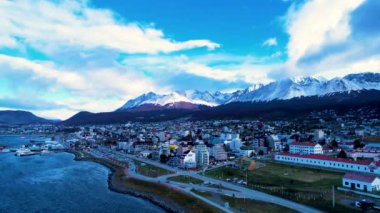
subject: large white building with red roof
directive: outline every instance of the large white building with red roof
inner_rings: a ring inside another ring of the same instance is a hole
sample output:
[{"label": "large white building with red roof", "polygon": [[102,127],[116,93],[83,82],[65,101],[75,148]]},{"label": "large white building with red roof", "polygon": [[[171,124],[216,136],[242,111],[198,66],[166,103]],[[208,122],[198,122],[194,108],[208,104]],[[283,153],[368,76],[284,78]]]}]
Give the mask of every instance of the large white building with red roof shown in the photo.
[{"label": "large white building with red roof", "polygon": [[293,154],[323,154],[323,150],[321,145],[317,143],[305,142],[292,142],[289,147],[289,152]]},{"label": "large white building with red roof", "polygon": [[353,190],[361,190],[365,192],[370,192],[379,191],[380,189],[380,179],[374,175],[373,175],[358,173],[348,172],[350,173],[346,173],[342,180],[342,185],[347,188],[349,188]]},{"label": "large white building with red roof", "polygon": [[380,162],[360,161],[356,161],[348,159],[336,158],[329,156],[317,154],[306,154],[304,155],[288,153],[281,153],[276,155],[275,156],[275,160],[278,161],[289,163],[301,164],[311,166],[321,167],[331,169],[337,169],[347,171],[360,172],[376,174],[380,174]]}]

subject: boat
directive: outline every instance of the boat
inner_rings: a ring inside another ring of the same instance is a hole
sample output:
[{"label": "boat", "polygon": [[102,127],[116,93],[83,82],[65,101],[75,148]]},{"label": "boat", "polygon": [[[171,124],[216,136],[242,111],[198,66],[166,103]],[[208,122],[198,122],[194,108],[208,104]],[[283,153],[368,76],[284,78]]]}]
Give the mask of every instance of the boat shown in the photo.
[{"label": "boat", "polygon": [[11,151],[9,149],[5,148],[3,149],[2,150],[1,148],[0,153],[9,153]]},{"label": "boat", "polygon": [[18,156],[28,156],[37,154],[36,152],[32,152],[30,149],[23,147],[19,149],[18,148],[15,155]]}]

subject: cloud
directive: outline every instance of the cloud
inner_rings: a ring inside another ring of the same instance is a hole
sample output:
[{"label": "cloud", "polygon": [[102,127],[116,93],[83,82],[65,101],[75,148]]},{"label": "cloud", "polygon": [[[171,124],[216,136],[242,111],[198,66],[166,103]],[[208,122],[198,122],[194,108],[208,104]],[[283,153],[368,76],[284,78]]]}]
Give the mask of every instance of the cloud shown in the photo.
[{"label": "cloud", "polygon": [[273,46],[277,46],[278,44],[277,39],[275,38],[269,38],[263,42],[263,46],[270,46],[268,47]]},{"label": "cloud", "polygon": [[58,109],[64,107],[63,105],[60,105],[53,102],[49,102],[36,98],[38,99],[30,99],[10,98],[0,98],[0,106],[3,108],[9,108],[27,110],[47,110]]},{"label": "cloud", "polygon": [[[63,110],[66,114],[70,112],[74,113],[78,111],[89,110],[94,112],[107,111],[112,111],[121,105],[125,101],[148,91],[166,92],[168,87],[159,87],[156,82],[131,69],[127,69],[119,66],[115,66],[110,68],[98,68],[90,70],[84,70],[78,72],[57,67],[53,63],[44,61],[34,61],[23,58],[4,55],[0,54],[0,74],[3,79],[13,79],[16,74],[17,78],[14,80],[18,83],[11,85],[12,89],[11,94],[0,94],[0,107],[27,109],[33,110],[38,113],[42,110],[46,113],[53,111]],[[52,104],[51,108],[41,106],[32,102],[48,103]],[[63,118],[61,114],[57,114],[57,117]],[[62,109],[57,109],[58,105]],[[21,101],[15,102],[16,99]]]},{"label": "cloud", "polygon": [[[230,56],[218,55],[204,56],[197,58],[181,55],[176,57],[170,56],[134,57],[127,57],[121,62],[124,66],[141,71],[141,72],[148,71],[155,75],[155,79],[158,80],[163,75],[167,76],[183,74],[194,75],[200,77],[207,78],[211,80],[222,81],[226,84],[233,84],[245,82],[246,84],[259,83],[267,83],[272,80],[268,78],[268,74],[273,68],[278,66],[278,64],[272,64],[266,65],[262,59],[257,59],[251,56],[237,57],[231,57],[233,63],[229,60]],[[191,88],[192,84],[187,86]],[[273,57],[269,56],[268,59]]]},{"label": "cloud", "polygon": [[288,59],[282,69],[284,76],[304,75],[321,76],[328,78],[346,75],[352,73],[369,72],[380,72],[380,37],[378,36],[380,31],[375,28],[377,24],[374,17],[378,17],[378,12],[375,8],[380,8],[380,4],[375,0],[352,0],[342,1],[312,0],[302,4],[293,3],[287,14],[285,27],[289,35],[289,41],[287,45],[287,51]]},{"label": "cloud", "polygon": [[0,30],[0,47],[16,48],[25,45],[29,45],[36,49],[50,54],[59,52],[68,48],[85,49],[92,49],[99,48],[112,49],[127,53],[145,53],[149,54],[166,53],[202,47],[212,50],[219,47],[220,45],[211,41],[204,39],[199,40],[177,41],[166,37],[162,31],[154,28],[153,26],[143,26],[137,23],[125,21],[109,10],[96,9],[89,6],[86,1],[76,0],[71,0],[49,2],[42,0],[30,1],[15,0],[13,1],[0,1],[0,28],[5,30]]}]

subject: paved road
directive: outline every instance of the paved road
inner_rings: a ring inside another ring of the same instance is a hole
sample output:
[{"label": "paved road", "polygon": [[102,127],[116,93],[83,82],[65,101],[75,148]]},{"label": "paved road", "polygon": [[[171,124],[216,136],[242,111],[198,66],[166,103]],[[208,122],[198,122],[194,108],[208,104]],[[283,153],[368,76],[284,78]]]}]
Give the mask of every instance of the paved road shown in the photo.
[{"label": "paved road", "polygon": [[[192,188],[200,190],[223,194],[243,198],[248,198],[260,201],[267,202],[279,205],[301,212],[316,213],[321,211],[305,205],[288,200],[265,193],[240,186],[227,182],[204,176],[201,175],[193,171],[187,171],[176,168],[154,161],[148,159],[138,158],[132,155],[116,152],[108,152],[114,158],[128,162],[128,168],[125,172],[127,176],[151,182],[159,182],[164,183],[170,186],[183,191],[204,201],[226,212],[230,212],[232,211],[212,201],[198,195],[190,191]],[[174,172],[175,173],[154,178],[145,176],[137,173],[135,164],[134,164],[133,160],[137,160],[149,164]],[[209,187],[206,185],[201,185],[181,183],[170,181],[168,181],[168,178],[179,175],[185,175],[205,181],[203,182],[208,182],[232,189],[234,191],[223,189],[217,189]],[[99,153],[95,153],[100,157]]]},{"label": "paved road", "polygon": [[[316,213],[320,211],[311,207],[288,200],[278,197],[261,192],[232,184],[228,182],[223,181],[200,175],[195,172],[189,171],[178,170],[175,174],[171,174],[162,176],[156,178],[152,178],[148,177],[135,173],[134,172],[135,177],[143,179],[143,180],[156,182],[158,181],[163,182],[167,182],[170,177],[181,175],[185,175],[193,177],[199,179],[203,180],[204,182],[208,182],[220,185],[234,190],[234,191],[222,189],[222,190],[208,187],[207,185],[200,185],[192,184],[178,183],[171,181],[168,183],[172,186],[192,188],[217,193],[221,193],[226,195],[238,197],[243,198],[248,198],[260,201],[272,203],[286,207],[301,212]],[[157,166],[160,165],[159,167],[163,168],[162,164],[156,162]],[[146,163],[151,163],[140,158],[140,160]]]}]

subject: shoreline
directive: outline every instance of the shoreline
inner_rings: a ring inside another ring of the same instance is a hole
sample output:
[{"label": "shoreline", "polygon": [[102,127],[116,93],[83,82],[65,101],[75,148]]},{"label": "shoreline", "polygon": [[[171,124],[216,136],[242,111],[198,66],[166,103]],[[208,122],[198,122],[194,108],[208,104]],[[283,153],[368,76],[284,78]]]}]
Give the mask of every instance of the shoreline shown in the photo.
[{"label": "shoreline", "polygon": [[120,181],[118,181],[116,176],[118,171],[117,170],[122,168],[114,168],[118,166],[114,165],[111,165],[111,163],[105,162],[99,159],[91,157],[80,157],[78,152],[69,150],[64,151],[66,152],[74,155],[74,160],[77,161],[84,161],[93,162],[101,165],[106,167],[106,168],[110,169],[110,173],[108,175],[107,181],[108,189],[111,191],[122,194],[126,194],[134,197],[143,199],[159,207],[165,211],[166,212],[174,213],[185,212],[183,208],[179,208],[179,206],[175,207],[167,205],[159,196],[155,195],[149,195],[145,193],[140,192],[131,190],[126,187],[121,185]]}]

